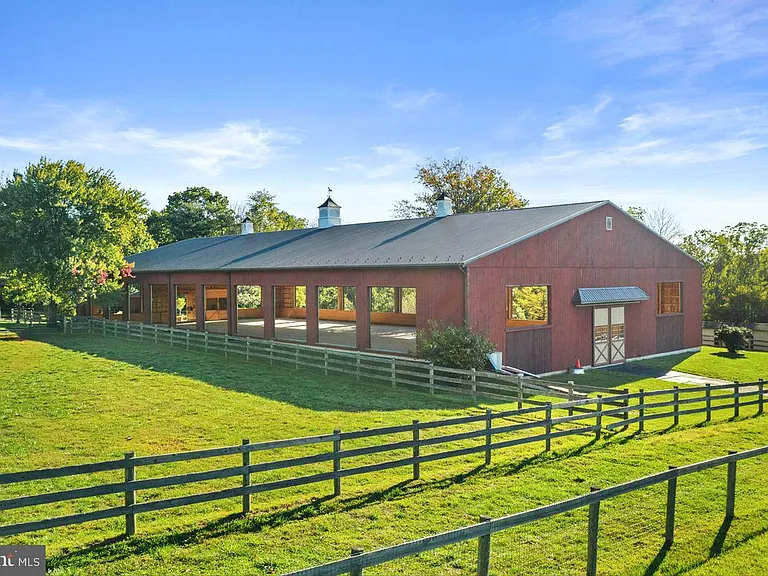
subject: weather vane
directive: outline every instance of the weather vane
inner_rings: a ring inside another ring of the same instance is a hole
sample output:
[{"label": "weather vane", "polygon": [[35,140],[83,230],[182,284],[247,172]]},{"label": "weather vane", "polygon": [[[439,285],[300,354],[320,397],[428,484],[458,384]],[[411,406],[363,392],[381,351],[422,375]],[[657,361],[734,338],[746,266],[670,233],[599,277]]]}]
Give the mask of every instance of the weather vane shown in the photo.
[{"label": "weather vane", "polygon": [[328,188],[328,197],[330,198],[332,191],[332,190],[329,186]]}]

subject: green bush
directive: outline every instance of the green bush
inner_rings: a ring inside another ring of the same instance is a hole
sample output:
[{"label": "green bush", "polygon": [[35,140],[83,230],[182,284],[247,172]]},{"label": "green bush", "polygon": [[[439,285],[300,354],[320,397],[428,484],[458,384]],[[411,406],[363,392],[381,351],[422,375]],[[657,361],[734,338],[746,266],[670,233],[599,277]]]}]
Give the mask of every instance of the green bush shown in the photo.
[{"label": "green bush", "polygon": [[715,330],[714,335],[715,339],[720,341],[727,349],[732,354],[745,348],[748,341],[753,335],[752,330],[748,328],[735,326],[723,325]]},{"label": "green bush", "polygon": [[454,368],[484,370],[490,365],[486,355],[494,351],[495,347],[486,335],[475,333],[470,328],[443,324],[434,321],[430,321],[427,329],[418,331],[416,339],[416,356],[432,362],[436,365]]}]

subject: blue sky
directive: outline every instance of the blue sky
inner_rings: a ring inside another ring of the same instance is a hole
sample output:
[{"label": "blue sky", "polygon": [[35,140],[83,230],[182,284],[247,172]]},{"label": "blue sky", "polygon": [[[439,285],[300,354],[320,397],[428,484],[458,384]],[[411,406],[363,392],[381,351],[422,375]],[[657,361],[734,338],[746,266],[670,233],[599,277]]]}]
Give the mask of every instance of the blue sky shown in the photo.
[{"label": "blue sky", "polygon": [[347,223],[388,218],[394,201],[413,195],[415,166],[425,158],[461,154],[499,168],[518,191],[534,205],[609,198],[622,205],[663,206],[676,212],[686,229],[717,228],[744,220],[768,222],[768,5],[762,0],[721,0],[662,2],[387,1],[183,2],[27,2],[5,3],[0,28],[0,171],[9,172],[41,157],[70,158],[112,169],[123,184],[144,191],[153,207],[162,208],[169,193],[194,185],[210,186],[241,202],[250,191],[266,188],[276,194],[282,207],[312,219],[329,185]]}]

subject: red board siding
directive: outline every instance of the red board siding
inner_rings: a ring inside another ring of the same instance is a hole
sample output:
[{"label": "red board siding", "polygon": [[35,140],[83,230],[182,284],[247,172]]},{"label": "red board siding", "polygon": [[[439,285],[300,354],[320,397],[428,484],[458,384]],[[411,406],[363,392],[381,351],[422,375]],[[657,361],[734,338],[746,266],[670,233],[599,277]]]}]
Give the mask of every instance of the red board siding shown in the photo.
[{"label": "red board siding", "polygon": [[[563,370],[574,365],[577,359],[586,365],[592,362],[591,308],[574,306],[571,300],[577,288],[637,285],[650,295],[649,301],[625,306],[627,358],[657,353],[657,320],[655,306],[656,282],[679,281],[684,283],[683,348],[701,346],[701,268],[697,263],[613,207],[605,206],[469,265],[468,313],[471,325],[477,329],[489,330],[493,341],[500,350],[506,350],[505,301],[506,285],[550,285],[552,340],[552,370]],[[605,231],[605,216],[613,216],[613,231]]]},{"label": "red board siding", "polygon": [[[237,285],[261,285],[266,332],[270,331],[273,312],[272,299],[272,286],[291,285],[307,286],[308,302],[308,313],[316,316],[316,307],[311,305],[309,295],[314,294],[318,286],[355,286],[357,293],[357,335],[359,348],[370,348],[370,338],[368,304],[368,289],[373,286],[416,287],[416,328],[425,328],[429,319],[438,319],[448,323],[461,324],[463,320],[463,275],[457,267],[436,268],[415,269],[358,269],[267,271],[221,272],[159,274],[137,274],[137,281],[146,286],[151,283],[163,284],[228,285],[232,292]],[[230,318],[235,319],[235,298],[230,298]],[[314,330],[308,328],[308,342],[314,342],[318,339]],[[229,331],[235,330],[236,326],[233,321]],[[273,336],[265,332],[265,338]]]}]

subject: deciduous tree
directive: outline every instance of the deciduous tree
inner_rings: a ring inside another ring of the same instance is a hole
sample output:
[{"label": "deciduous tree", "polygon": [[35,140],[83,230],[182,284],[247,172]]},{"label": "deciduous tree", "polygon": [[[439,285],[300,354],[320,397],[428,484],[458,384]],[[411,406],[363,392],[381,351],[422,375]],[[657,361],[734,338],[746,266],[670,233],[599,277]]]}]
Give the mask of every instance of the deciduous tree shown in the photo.
[{"label": "deciduous tree", "polygon": [[460,156],[441,160],[429,159],[426,164],[417,166],[415,181],[423,187],[422,191],[416,193],[413,200],[402,200],[396,203],[392,213],[399,218],[430,217],[435,215],[437,199],[443,193],[452,200],[454,213],[468,213],[519,208],[526,206],[529,202],[518,195],[499,170],[480,164],[471,164],[467,158]]},{"label": "deciduous tree", "polygon": [[681,248],[704,264],[703,279],[703,310],[705,319],[738,324],[757,322],[768,322],[768,226],[755,223],[742,223],[724,228],[721,232],[700,230],[684,238]]},{"label": "deciduous tree", "polygon": [[230,208],[228,198],[219,192],[213,192],[205,187],[191,187],[169,195],[166,207],[159,211],[153,211],[147,220],[147,227],[158,244],[165,244],[191,238],[225,235],[238,233],[238,224],[235,212]]},{"label": "deciduous tree", "polygon": [[307,220],[303,218],[295,216],[279,208],[275,200],[275,196],[264,189],[250,194],[242,211],[242,216],[246,216],[253,222],[254,228],[254,232],[263,232],[306,228],[308,224]]},{"label": "deciduous tree", "polygon": [[60,308],[70,313],[77,302],[88,296],[96,296],[119,288],[122,278],[131,272],[125,256],[155,247],[142,221],[147,212],[146,202],[141,192],[123,188],[111,172],[100,169],[89,169],[75,161],[50,161],[44,158],[22,171],[17,171],[0,186],[0,273],[7,278],[4,290],[12,295],[15,301],[30,304],[44,302],[49,306],[49,319],[54,322]]}]

